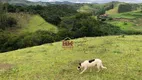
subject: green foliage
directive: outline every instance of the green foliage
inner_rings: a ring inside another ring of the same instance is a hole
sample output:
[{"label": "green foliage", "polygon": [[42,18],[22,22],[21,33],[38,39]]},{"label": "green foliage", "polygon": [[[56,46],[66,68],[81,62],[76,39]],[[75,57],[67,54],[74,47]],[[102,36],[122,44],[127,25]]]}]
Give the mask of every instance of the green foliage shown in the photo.
[{"label": "green foliage", "polygon": [[[66,37],[75,38],[74,35],[75,33],[72,31],[70,31],[67,29],[62,28],[64,29],[60,29],[56,36],[55,35],[56,40],[62,40],[66,38]],[[57,38],[56,39],[56,37],[57,37]]]},{"label": "green foliage", "polygon": [[[61,22],[61,18],[59,16],[55,15],[50,15],[52,16],[49,16],[45,19],[46,21],[55,25],[57,25]],[[42,17],[44,17],[43,15]],[[45,15],[45,17],[46,17],[46,16]]]},{"label": "green foliage", "polygon": [[[62,40],[67,37],[74,38],[82,37],[87,36],[87,37],[94,36],[116,35],[123,33],[117,25],[113,25],[102,22],[97,20],[92,17],[92,13],[77,13],[76,8],[72,7],[72,5],[57,5],[39,6],[40,5],[34,6],[19,6],[6,4],[4,4],[8,6],[7,9],[8,12],[13,12],[9,14],[12,14],[16,12],[17,14],[21,12],[24,13],[22,12],[30,13],[30,15],[35,14],[40,14],[37,16],[31,16],[28,22],[28,18],[26,19],[28,23],[26,28],[25,26],[20,30],[16,30],[20,32],[19,33],[18,35],[10,34],[12,35],[6,35],[6,33],[1,33],[4,35],[0,35],[0,46],[2,46],[0,49],[2,51],[8,51],[26,47],[40,45],[45,43],[49,43]],[[2,25],[6,24],[6,27],[13,27],[13,26],[17,25],[17,21],[10,17],[6,15],[4,15],[5,17],[2,16],[1,21],[5,21],[1,23]],[[99,15],[104,14],[107,9],[103,6],[102,5],[97,7],[99,8],[94,11],[94,13]],[[59,30],[58,32],[56,27],[52,25],[47,23],[46,21],[47,21],[55,25],[58,25]],[[133,14],[126,13],[132,16],[135,15],[140,16],[140,12],[139,15],[133,13]],[[127,25],[123,23],[121,25],[129,26],[130,24],[128,23]],[[134,34],[131,32],[125,32],[126,34],[131,33],[129,34]],[[108,7],[113,8],[113,4]],[[88,6],[93,6],[94,8],[94,5],[90,5]],[[45,19],[43,19],[39,16],[41,16]],[[4,25],[4,28],[0,28],[2,29],[6,28],[5,27]],[[125,15],[127,14],[122,14]],[[133,33],[136,34],[138,33]]]},{"label": "green foliage", "polygon": [[105,14],[105,12],[111,9],[113,9],[116,4],[114,3],[116,2],[109,2],[111,3],[101,4],[82,4],[82,5],[78,10],[78,12],[83,13],[89,13],[93,15],[100,15]]},{"label": "green foliage", "polygon": [[3,46],[0,48],[0,52],[2,52],[14,50],[21,48],[23,48],[33,46],[40,45],[46,43],[50,43],[55,41],[55,39],[54,39],[56,35],[53,33],[46,31],[40,31],[40,30],[33,33],[27,33],[19,35],[11,35],[13,34],[9,35],[7,33],[0,35],[0,46]]},{"label": "green foliage", "polygon": [[20,6],[7,4],[7,11],[10,12],[24,12],[32,14],[38,14],[42,17],[48,22],[53,23],[51,24],[58,25],[60,23],[61,19],[59,18],[66,16],[75,15],[73,14],[77,13],[76,8],[74,6],[70,5],[64,5],[66,4],[58,5],[51,5],[53,4],[46,6],[42,6],[38,5],[34,6],[33,5],[29,6]]},{"label": "green foliage", "polygon": [[[29,33],[22,33],[19,35],[10,35],[6,38],[3,37],[2,42],[3,40],[4,42],[0,44],[2,46],[0,50],[3,52],[4,51],[8,51],[26,47],[40,45],[46,43],[50,43],[56,41],[62,40],[67,37],[74,38],[82,37],[87,36],[98,36],[111,35],[120,34],[121,32],[119,28],[118,27],[95,20],[90,14],[86,14],[82,13],[81,14],[77,14],[74,16],[63,18],[63,19],[59,27],[60,29],[56,34],[49,31],[48,30],[44,31],[43,29],[38,29],[41,31],[34,30],[34,27],[38,28],[37,27],[36,22],[37,24],[37,22],[33,20],[33,24],[36,24],[34,25],[32,25],[33,27],[30,27],[30,24],[28,28],[31,28],[28,30],[32,30],[34,31],[29,31]],[[39,16],[35,17],[35,20],[37,20],[38,17]],[[3,39],[6,39],[5,42]],[[39,18],[38,21],[39,19],[38,23],[40,20]],[[43,21],[42,19],[41,21]],[[32,23],[31,21],[30,23]],[[26,32],[28,32],[27,30]]]},{"label": "green foliage", "polygon": [[104,10],[109,10],[114,8],[114,4],[112,4],[114,3],[110,4],[104,8],[106,9]]},{"label": "green foliage", "polygon": [[124,34],[131,35],[133,34],[138,35],[142,34],[142,31],[130,30],[126,30],[128,31],[124,31]]},{"label": "green foliage", "polygon": [[124,25],[127,25],[127,22],[124,22]]},{"label": "green foliage", "polygon": [[61,23],[60,27],[63,28],[67,29],[69,33],[70,32],[74,33],[74,37],[78,37],[89,36],[97,36],[108,35],[117,34],[121,33],[120,29],[118,27],[114,26],[101,22],[100,22],[96,20],[90,16],[88,15],[87,17],[87,14],[81,13],[83,14],[78,14],[74,17],[67,18],[63,19],[63,21]]},{"label": "green foliage", "polygon": [[0,29],[5,29],[10,27],[14,27],[17,26],[17,22],[16,19],[13,18],[7,15],[6,10],[6,5],[5,5],[1,3],[0,4]]},{"label": "green foliage", "polygon": [[119,13],[132,11],[132,5],[128,4],[120,4],[118,10]]},{"label": "green foliage", "polygon": [[96,15],[101,15],[105,14],[105,11],[107,11],[103,8],[99,9],[96,13]]},{"label": "green foliage", "polygon": [[76,13],[77,13],[76,9],[72,6],[68,5],[49,5],[51,6],[43,7],[43,10],[38,10],[41,12],[36,12],[43,17],[46,21],[51,23],[55,25],[58,25],[61,21],[61,17],[70,16],[75,14]]},{"label": "green foliage", "polygon": [[8,16],[5,14],[0,14],[0,29],[5,29],[11,27],[16,27],[17,23],[16,19],[13,18]]},{"label": "green foliage", "polygon": [[141,6],[137,4],[131,4],[127,3],[125,4],[120,4],[118,10],[119,13],[127,12],[131,11],[136,10]]},{"label": "green foliage", "polygon": [[94,15],[100,15],[105,13],[106,9],[106,7],[110,7],[109,6],[108,4],[105,8],[104,5],[106,4],[82,4],[84,5],[79,8],[81,9],[78,9],[78,12],[83,13],[88,13]]},{"label": "green foliage", "polygon": [[[20,28],[16,27],[16,28],[9,28],[11,26],[8,26],[8,28],[10,29],[2,30],[4,29],[0,29],[1,34],[0,37],[0,52],[4,52],[14,50],[21,48],[23,48],[31,46],[40,45],[46,43],[50,43],[58,40],[62,40],[61,39],[57,37],[56,39],[56,35],[52,35],[52,31],[53,33],[53,34],[58,32],[56,26],[55,26],[51,24],[50,24],[44,20],[44,19],[37,15],[32,15],[30,19],[26,25],[27,26],[23,26]],[[19,16],[18,14],[17,15],[18,18],[22,16]],[[13,15],[13,13],[11,14],[8,15]],[[10,23],[11,22],[7,23],[10,24]],[[15,15],[17,14],[14,14],[14,16]],[[23,14],[21,15],[23,16]],[[21,18],[23,19],[23,17]]]},{"label": "green foliage", "polygon": [[113,20],[113,18],[112,17],[108,17],[108,20]]}]

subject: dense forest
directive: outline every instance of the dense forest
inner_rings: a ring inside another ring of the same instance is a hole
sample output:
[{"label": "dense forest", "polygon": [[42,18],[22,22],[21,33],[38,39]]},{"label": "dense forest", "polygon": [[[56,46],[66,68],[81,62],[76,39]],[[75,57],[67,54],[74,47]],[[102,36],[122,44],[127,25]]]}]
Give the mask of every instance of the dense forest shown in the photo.
[{"label": "dense forest", "polygon": [[130,4],[126,3],[124,4],[120,4],[118,10],[119,13],[127,12],[135,10],[139,10],[137,9],[141,7],[141,5],[139,4]]}]

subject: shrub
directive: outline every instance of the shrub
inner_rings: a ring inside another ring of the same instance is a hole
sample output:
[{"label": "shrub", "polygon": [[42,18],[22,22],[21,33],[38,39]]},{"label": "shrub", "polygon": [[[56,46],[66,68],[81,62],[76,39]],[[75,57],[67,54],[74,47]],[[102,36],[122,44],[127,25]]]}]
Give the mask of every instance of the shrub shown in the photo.
[{"label": "shrub", "polygon": [[0,16],[0,29],[5,29],[9,27],[14,27],[18,24],[17,23],[16,19],[13,18],[8,16],[5,14],[1,15]]},{"label": "shrub", "polygon": [[127,3],[123,4],[120,4],[118,10],[119,13],[128,12],[134,10],[136,10],[140,7],[139,4],[132,4]]},{"label": "shrub", "polygon": [[127,25],[127,22],[124,22],[124,25]]},{"label": "shrub", "polygon": [[120,4],[118,10],[119,13],[132,11],[132,5],[128,4]]},{"label": "shrub", "polygon": [[113,20],[113,18],[111,17],[109,17],[108,20]]},{"label": "shrub", "polygon": [[21,48],[23,48],[33,46],[40,45],[46,43],[50,43],[56,41],[54,37],[56,36],[55,34],[47,31],[39,31],[41,30],[37,31],[34,33],[28,33],[17,35],[10,35],[4,34],[6,35],[2,34],[4,35],[0,35],[0,46],[3,46],[0,48],[0,52],[2,52],[14,50]]},{"label": "shrub", "polygon": [[76,37],[91,36],[98,36],[111,35],[120,34],[121,32],[120,28],[115,26],[113,26],[109,24],[101,22],[96,20],[90,16],[84,16],[86,17],[82,16],[79,16],[78,18],[78,14],[76,18],[76,16],[74,17],[63,19],[63,21],[61,23],[60,27],[66,29],[66,30],[67,31],[62,33],[66,33],[62,35],[68,34],[73,35],[76,39]]}]

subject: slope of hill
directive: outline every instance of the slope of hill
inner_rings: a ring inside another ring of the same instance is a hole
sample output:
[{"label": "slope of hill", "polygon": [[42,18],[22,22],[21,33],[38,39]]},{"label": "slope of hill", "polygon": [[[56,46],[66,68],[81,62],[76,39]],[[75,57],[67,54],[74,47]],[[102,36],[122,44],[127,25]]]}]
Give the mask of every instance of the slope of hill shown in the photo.
[{"label": "slope of hill", "polygon": [[41,16],[37,15],[33,15],[30,20],[28,25],[27,26],[22,28],[22,31],[29,32],[34,32],[38,30],[45,30],[50,31],[56,33],[57,31],[57,27],[45,21]]},{"label": "slope of hill", "polygon": [[[142,5],[140,3],[134,4],[136,3],[130,3],[120,2],[114,3],[112,2],[110,3],[114,5],[114,8],[107,11],[105,12],[108,14],[112,14],[123,13],[128,12],[137,11],[141,10]],[[109,3],[108,2],[108,4],[109,4]]]},{"label": "slope of hill", "polygon": [[129,12],[122,13],[114,14],[110,14],[110,17],[115,18],[121,18],[130,19],[134,19],[142,17],[142,12],[140,11],[133,11]]},{"label": "slope of hill", "polygon": [[115,7],[114,8],[107,11],[106,10],[106,14],[117,14],[118,12],[118,7],[119,6]]},{"label": "slope of hill", "polygon": [[24,4],[29,2],[26,0],[1,0],[1,2],[13,4],[16,3],[14,4],[19,3],[23,3]]},{"label": "slope of hill", "polygon": [[89,13],[94,9],[92,8],[88,5],[85,5],[81,7],[78,9],[78,12]]},{"label": "slope of hill", "polygon": [[21,33],[25,32],[23,33],[28,32],[35,32],[39,30],[45,30],[50,31],[56,33],[58,31],[57,27],[45,21],[41,16],[37,15],[32,15],[24,13],[9,13],[9,16],[14,17],[16,20],[17,18],[18,24],[19,27],[17,28],[11,29],[13,28],[8,29],[8,31],[11,30],[11,32],[15,32],[18,33],[16,32],[20,33],[23,32]]},{"label": "slope of hill", "polygon": [[142,17],[142,12],[140,11],[133,11],[131,12],[120,13],[114,14],[113,14],[108,15],[114,19],[111,21],[107,21],[107,22],[112,24],[113,25],[119,26],[122,30],[127,31],[142,32],[142,23],[141,25]]},{"label": "slope of hill", "polygon": [[[18,50],[1,54],[0,55],[0,80],[9,80],[7,79],[16,80],[14,79],[23,80],[89,80],[120,80],[131,80],[129,79],[137,80],[141,80],[142,78],[142,64],[140,60],[142,60],[142,35],[138,36],[134,35],[132,36],[115,36],[97,37],[81,38],[73,40],[74,42],[74,48],[70,50],[71,49],[63,49],[62,47],[62,43],[60,42],[38,46]],[[77,71],[77,69],[78,63],[84,60],[88,59],[92,59],[95,58],[101,58],[103,62],[104,66],[105,66],[109,69],[102,71],[98,73],[94,70],[97,70],[95,69],[91,72],[90,73],[88,69],[84,74],[80,75],[79,76],[79,71]]]},{"label": "slope of hill", "polygon": [[109,6],[109,4],[113,4],[114,6],[114,8],[107,11],[106,10],[106,14],[114,14],[118,13],[118,6],[124,2],[111,1],[113,2],[107,3]]},{"label": "slope of hill", "polygon": [[43,2],[38,0],[38,1],[24,0],[0,0],[0,2],[12,4],[17,5],[38,5],[47,6],[49,4],[57,4],[61,5],[62,4],[66,4],[70,5],[75,4],[75,3],[67,1],[59,2],[61,1],[49,2],[44,2],[46,1]]},{"label": "slope of hill", "polygon": [[27,5],[41,5],[45,6],[50,3],[46,2],[39,2],[41,1],[37,2],[33,2],[26,0],[0,0],[0,2],[12,4],[17,5],[22,5],[20,6]]}]

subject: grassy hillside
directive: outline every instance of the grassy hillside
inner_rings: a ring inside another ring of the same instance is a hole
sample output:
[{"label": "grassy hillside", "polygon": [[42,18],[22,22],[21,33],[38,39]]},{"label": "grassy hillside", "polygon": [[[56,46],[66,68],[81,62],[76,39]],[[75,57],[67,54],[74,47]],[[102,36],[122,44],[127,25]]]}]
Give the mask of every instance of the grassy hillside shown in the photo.
[{"label": "grassy hillside", "polygon": [[96,12],[104,6],[106,4],[84,4],[76,11],[83,13],[81,12],[86,13],[95,13]]},{"label": "grassy hillside", "polygon": [[9,15],[15,18],[16,20],[17,18],[18,24],[18,29],[17,27],[13,29],[9,28],[11,29],[8,29],[8,31],[11,30],[11,32],[16,32],[20,33],[23,32],[21,33],[25,32],[23,33],[28,32],[34,32],[38,30],[45,30],[50,31],[56,33],[58,31],[57,27],[45,21],[41,16],[37,15],[33,15],[22,13],[9,13]]},{"label": "grassy hillside", "polygon": [[78,11],[78,12],[82,12],[89,13],[94,9],[88,5],[85,5],[81,7],[80,8]]},{"label": "grassy hillside", "polygon": [[139,11],[132,11],[134,12],[130,12],[115,14],[110,14],[109,16],[113,18],[113,20],[111,21],[106,21],[109,23],[113,25],[119,26],[122,30],[129,31],[135,31],[142,32],[142,22],[141,24],[142,20],[142,13]]},{"label": "grassy hillside", "polygon": [[29,21],[28,25],[26,26],[28,27],[23,27],[22,31],[28,32],[26,31],[30,32],[34,32],[38,30],[45,30],[49,31],[54,32],[56,33],[57,31],[57,27],[45,21],[41,16],[37,15],[33,15]]},{"label": "grassy hillside", "polygon": [[142,13],[139,11],[131,11],[133,12],[128,12],[115,14],[110,14],[111,17],[116,18],[122,18],[133,19],[142,17]]},{"label": "grassy hillside", "polygon": [[[63,49],[62,47],[62,43],[60,42],[38,46],[33,47],[14,51],[1,54],[0,55],[0,80],[16,80],[14,79],[23,80],[141,80],[142,78],[142,64],[140,60],[142,60],[142,35],[138,36],[135,35],[131,36],[115,36],[97,37],[81,38],[73,40],[74,42],[74,48],[72,49]],[[79,62],[80,62],[87,59],[91,59],[94,58],[101,58],[103,61],[104,66],[105,66],[109,69],[97,73],[95,68],[93,72],[89,72],[89,70],[87,70],[84,74],[80,75],[76,68],[77,68]]]},{"label": "grassy hillside", "polygon": [[107,11],[106,10],[106,14],[117,14],[118,12],[118,7],[119,6],[115,7],[114,8]]},{"label": "grassy hillside", "polygon": [[109,4],[113,4],[114,6],[114,8],[107,11],[106,10],[106,14],[117,14],[118,12],[118,8],[120,4],[123,4],[123,2],[119,2],[115,1],[117,2],[114,1],[109,3]]}]

